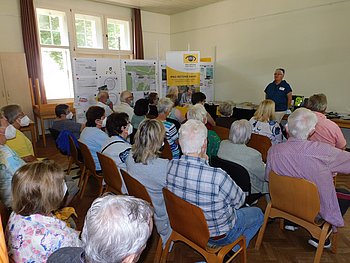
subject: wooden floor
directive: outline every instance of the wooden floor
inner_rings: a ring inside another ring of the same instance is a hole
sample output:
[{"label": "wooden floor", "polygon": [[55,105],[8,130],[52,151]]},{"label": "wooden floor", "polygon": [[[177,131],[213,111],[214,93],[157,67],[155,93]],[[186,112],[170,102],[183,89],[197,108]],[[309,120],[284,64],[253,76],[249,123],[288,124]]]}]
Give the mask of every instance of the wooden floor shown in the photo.
[{"label": "wooden floor", "polygon": [[[253,239],[248,249],[248,262],[255,263],[270,263],[281,262],[285,263],[292,262],[313,262],[314,255],[316,250],[307,243],[310,236],[304,229],[300,229],[294,232],[286,231],[281,231],[277,220],[269,225],[268,224],[260,250],[256,251],[254,248],[256,238]],[[345,227],[339,229],[338,240],[338,249],[337,254],[332,254],[329,250],[325,249],[322,255],[321,262],[332,262],[341,263],[350,262],[350,210],[345,216]],[[82,227],[85,215],[92,202],[97,196],[97,185],[93,178],[90,179],[85,195],[82,200],[73,200],[72,204],[75,208],[79,217],[77,224],[80,231]],[[175,263],[191,263],[204,260],[200,255],[182,243],[176,243],[171,253],[169,254],[167,262]],[[56,149],[52,139],[48,138],[47,148],[41,147],[42,143],[38,142],[38,156],[53,159],[65,169],[67,168],[67,158],[59,153]],[[157,236],[153,234],[139,262],[145,262],[149,263],[153,262],[153,258],[156,250]],[[350,176],[337,175],[337,187],[344,187],[350,190]],[[258,206],[264,210],[266,206],[265,200],[260,200]],[[239,263],[239,260],[234,261]]]}]

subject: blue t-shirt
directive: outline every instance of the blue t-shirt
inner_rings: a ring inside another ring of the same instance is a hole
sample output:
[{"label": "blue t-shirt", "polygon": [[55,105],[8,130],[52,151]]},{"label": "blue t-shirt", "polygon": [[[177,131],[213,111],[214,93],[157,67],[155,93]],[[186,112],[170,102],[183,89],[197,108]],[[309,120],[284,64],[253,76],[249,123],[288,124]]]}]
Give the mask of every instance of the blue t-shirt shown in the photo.
[{"label": "blue t-shirt", "polygon": [[100,129],[96,127],[85,127],[82,132],[79,139],[82,143],[86,144],[89,149],[94,160],[96,167],[96,171],[101,170],[100,164],[96,153],[100,151],[102,147],[109,138],[107,134]]},{"label": "blue t-shirt", "polygon": [[279,84],[277,85],[276,86],[275,82],[270,83],[266,88],[265,91],[266,95],[266,99],[270,99],[274,101],[275,103],[275,110],[276,112],[281,111],[286,111],[288,108],[288,99],[287,94],[292,91],[292,90],[289,84],[284,80]]}]

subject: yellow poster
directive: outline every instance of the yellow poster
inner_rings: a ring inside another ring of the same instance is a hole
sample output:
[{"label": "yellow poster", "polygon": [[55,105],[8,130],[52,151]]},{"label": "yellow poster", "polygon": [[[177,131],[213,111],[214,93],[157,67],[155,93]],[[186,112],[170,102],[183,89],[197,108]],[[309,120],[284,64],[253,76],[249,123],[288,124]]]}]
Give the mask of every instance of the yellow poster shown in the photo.
[{"label": "yellow poster", "polygon": [[166,53],[167,77],[167,86],[175,86],[200,85],[200,51],[170,51]]}]

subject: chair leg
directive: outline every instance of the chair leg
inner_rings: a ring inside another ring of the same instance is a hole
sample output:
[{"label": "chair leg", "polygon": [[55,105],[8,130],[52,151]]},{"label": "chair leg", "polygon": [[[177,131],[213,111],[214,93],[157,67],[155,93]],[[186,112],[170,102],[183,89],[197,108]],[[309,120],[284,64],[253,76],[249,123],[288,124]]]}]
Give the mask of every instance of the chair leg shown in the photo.
[{"label": "chair leg", "polygon": [[321,258],[324,247],[325,242],[327,234],[328,227],[325,224],[322,228],[320,238],[319,236],[319,241],[315,256],[314,261],[314,263],[319,263]]},{"label": "chair leg", "polygon": [[271,209],[271,204],[270,202],[266,208],[264,217],[264,221],[262,227],[260,229],[255,246],[255,249],[259,250],[262,240],[267,224],[269,217],[269,216]]},{"label": "chair leg", "polygon": [[338,238],[337,237],[338,233],[336,232],[335,234],[333,231],[332,238],[332,243],[331,252],[335,254],[336,252],[337,254],[337,242]]},{"label": "chair leg", "polygon": [[69,160],[67,171],[67,175],[70,175],[71,170],[73,162],[73,159],[70,155]]},{"label": "chair leg", "polygon": [[81,200],[83,196],[85,192],[85,191],[88,181],[90,175],[90,171],[88,170],[87,170],[85,175],[84,178],[83,186],[80,194],[80,198]]},{"label": "chair leg", "polygon": [[160,236],[158,235],[159,236],[157,245],[156,252],[154,260],[154,263],[158,263],[160,262],[163,250],[162,247],[162,240]]}]

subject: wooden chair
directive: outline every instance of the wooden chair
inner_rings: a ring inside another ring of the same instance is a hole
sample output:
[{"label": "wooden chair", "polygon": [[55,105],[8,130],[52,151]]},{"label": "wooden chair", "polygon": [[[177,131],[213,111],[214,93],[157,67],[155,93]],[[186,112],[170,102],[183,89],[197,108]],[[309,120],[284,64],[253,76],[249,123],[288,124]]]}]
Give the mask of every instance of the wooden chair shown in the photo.
[{"label": "wooden chair", "polygon": [[90,151],[86,144],[83,143],[79,141],[79,147],[80,147],[84,162],[85,169],[85,173],[81,175],[82,185],[83,183],[82,189],[80,194],[80,198],[82,198],[85,192],[89,177],[92,175],[97,179],[99,187],[99,197],[103,192],[103,176],[97,174],[96,169],[95,163]]},{"label": "wooden chair", "polygon": [[163,149],[160,155],[160,158],[171,160],[172,160],[172,152],[169,144],[167,140],[168,139],[164,139],[164,144]]},{"label": "wooden chair", "polygon": [[[280,224],[281,230],[283,227],[284,219],[291,221],[308,230],[313,237],[319,240],[319,243],[314,260],[314,263],[319,263],[324,247],[325,240],[328,238],[331,233],[331,225],[327,222],[323,221],[319,222],[315,222],[317,216],[320,210],[320,200],[317,187],[314,183],[301,178],[295,178],[287,176],[281,176],[272,171],[270,173],[269,181],[271,200],[267,207],[265,213],[264,222],[259,232],[256,243],[255,248],[259,250],[266,227],[269,218],[282,218]],[[336,235],[333,235],[333,239],[332,252],[335,252]]]},{"label": "wooden chair", "polygon": [[9,262],[8,251],[7,253],[7,248],[5,240],[4,232],[2,224],[1,217],[0,218],[0,262],[4,263],[8,263]]},{"label": "wooden chair", "polygon": [[[139,198],[148,202],[153,206],[152,201],[145,187],[137,180],[131,176],[125,171],[121,169],[121,173],[123,177],[125,185],[126,185],[129,195]],[[156,250],[156,254],[154,260],[155,263],[156,263],[160,262],[162,255],[163,251],[162,246],[162,240],[160,236],[158,235],[159,236]]]},{"label": "wooden chair", "polygon": [[70,153],[68,166],[67,170],[67,174],[69,175],[72,169],[72,165],[75,164],[78,166],[81,172],[81,174],[79,182],[79,187],[81,187],[82,181],[83,176],[85,172],[85,166],[83,162],[81,160],[82,158],[80,149],[77,148],[73,139],[70,135],[69,138],[69,143]]},{"label": "wooden chair", "polygon": [[212,129],[214,131],[217,133],[221,140],[225,140],[229,139],[229,134],[230,130],[227,128],[219,126],[213,126]]},{"label": "wooden chair", "polygon": [[267,153],[272,144],[271,145],[271,140],[266,136],[261,135],[252,133],[251,138],[247,144],[247,146],[248,146],[255,149],[261,153],[262,155],[262,159],[266,164],[267,158]]},{"label": "wooden chair", "polygon": [[100,163],[103,176],[106,183],[106,191],[112,192],[116,194],[122,194],[122,185],[123,183],[117,166],[113,159],[101,153],[97,152],[97,155]]},{"label": "wooden chair", "polygon": [[241,262],[246,262],[246,247],[245,238],[242,236],[232,243],[223,247],[219,247],[214,249],[207,246],[208,241],[210,237],[207,223],[202,210],[198,207],[182,199],[171,192],[167,189],[163,187],[163,193],[170,222],[173,231],[167,243],[160,262],[166,262],[169,249],[171,242],[182,241],[194,249],[202,255],[208,263],[223,262],[225,256],[234,246],[239,245],[239,250],[226,262],[229,262],[242,252],[241,258]]}]

